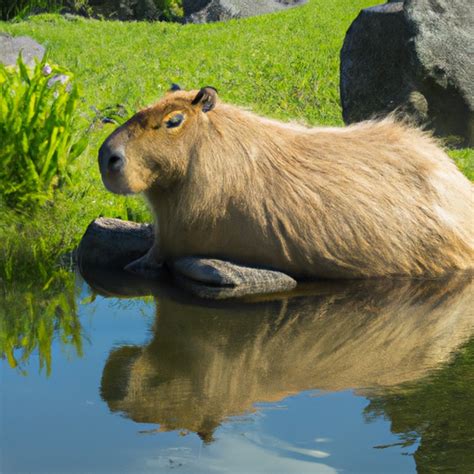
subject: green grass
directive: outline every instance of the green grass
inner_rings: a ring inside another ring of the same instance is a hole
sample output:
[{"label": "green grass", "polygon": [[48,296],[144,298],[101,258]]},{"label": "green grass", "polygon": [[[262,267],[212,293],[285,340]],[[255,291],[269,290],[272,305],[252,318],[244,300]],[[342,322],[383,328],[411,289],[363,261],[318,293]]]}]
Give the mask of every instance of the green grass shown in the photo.
[{"label": "green grass", "polygon": [[474,181],[474,148],[467,148],[469,149],[454,150],[450,150],[449,154],[454,160],[458,166],[461,171],[472,181]]},{"label": "green grass", "polygon": [[313,1],[309,5],[274,15],[209,25],[181,25],[169,23],[136,23],[102,22],[78,18],[73,22],[54,15],[42,15],[18,24],[3,24],[3,29],[15,35],[28,34],[46,45],[54,61],[71,69],[81,83],[87,104],[101,107],[120,102],[126,103],[133,109],[156,100],[168,87],[172,80],[189,89],[208,84],[217,87],[225,100],[248,106],[260,112],[282,118],[299,118],[313,123],[342,124],[339,103],[338,76],[339,52],[346,30],[360,9],[378,2],[365,0],[334,0],[330,2]]}]

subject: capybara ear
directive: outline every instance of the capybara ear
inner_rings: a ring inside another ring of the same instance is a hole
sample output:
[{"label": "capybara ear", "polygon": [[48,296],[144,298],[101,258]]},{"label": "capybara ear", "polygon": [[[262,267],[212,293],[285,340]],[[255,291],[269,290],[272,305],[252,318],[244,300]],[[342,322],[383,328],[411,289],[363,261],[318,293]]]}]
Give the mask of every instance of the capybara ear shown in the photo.
[{"label": "capybara ear", "polygon": [[192,105],[202,104],[202,111],[206,113],[213,109],[215,107],[217,100],[217,90],[213,87],[207,86],[200,89],[200,90],[192,102]]},{"label": "capybara ear", "polygon": [[178,84],[174,83],[172,83],[170,87],[169,92],[174,92],[182,90],[180,86]]}]

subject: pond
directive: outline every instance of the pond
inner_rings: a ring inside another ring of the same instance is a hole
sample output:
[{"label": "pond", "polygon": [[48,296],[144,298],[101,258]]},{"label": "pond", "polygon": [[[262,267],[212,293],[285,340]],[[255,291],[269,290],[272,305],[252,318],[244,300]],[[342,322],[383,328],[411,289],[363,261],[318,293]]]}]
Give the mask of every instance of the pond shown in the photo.
[{"label": "pond", "polygon": [[374,281],[339,284],[323,283],[304,286],[291,294],[237,301],[209,302],[192,298],[166,282],[150,283],[125,279],[123,275],[95,274],[86,281],[73,273],[56,293],[46,292],[9,294],[3,304],[1,388],[1,473],[153,473],[173,471],[187,473],[349,473],[474,472],[474,286],[471,279],[462,277],[430,281]]}]

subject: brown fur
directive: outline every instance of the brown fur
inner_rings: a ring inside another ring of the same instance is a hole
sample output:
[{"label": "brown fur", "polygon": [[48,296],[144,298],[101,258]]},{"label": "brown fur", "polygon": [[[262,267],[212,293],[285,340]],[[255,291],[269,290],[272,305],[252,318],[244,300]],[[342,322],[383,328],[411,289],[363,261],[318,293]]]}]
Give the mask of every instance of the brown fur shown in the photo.
[{"label": "brown fur", "polygon": [[[191,105],[198,91],[169,93],[155,105],[140,112],[110,136],[104,146],[109,150],[122,149],[127,164],[119,177],[110,178],[101,163],[104,182],[109,189],[122,193],[145,192],[156,217],[157,235],[154,258],[170,259],[183,256],[205,256],[226,259],[241,263],[278,269],[298,278],[318,277],[343,278],[401,275],[422,276],[440,275],[451,271],[472,269],[474,257],[472,202],[473,187],[446,154],[428,134],[391,119],[366,122],[344,128],[312,128],[269,120],[237,107],[218,102],[214,110],[204,113],[200,104]],[[164,124],[165,117],[177,110],[186,116],[182,126],[168,129]]]}]

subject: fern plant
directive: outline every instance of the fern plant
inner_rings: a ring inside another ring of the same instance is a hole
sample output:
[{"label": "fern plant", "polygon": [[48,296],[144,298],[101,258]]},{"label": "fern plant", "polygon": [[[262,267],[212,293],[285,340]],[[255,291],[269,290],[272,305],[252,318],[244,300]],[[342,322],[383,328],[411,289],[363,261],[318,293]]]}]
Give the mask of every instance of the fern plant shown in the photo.
[{"label": "fern plant", "polygon": [[86,147],[86,136],[79,137],[76,110],[79,98],[78,90],[71,73],[57,66],[50,66],[44,61],[31,68],[26,65],[20,56],[16,66],[6,67],[0,63],[0,198],[10,207],[19,210],[30,210],[52,198],[54,190],[68,181],[70,174],[70,164]]}]

